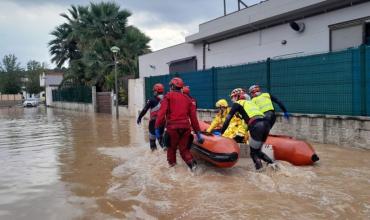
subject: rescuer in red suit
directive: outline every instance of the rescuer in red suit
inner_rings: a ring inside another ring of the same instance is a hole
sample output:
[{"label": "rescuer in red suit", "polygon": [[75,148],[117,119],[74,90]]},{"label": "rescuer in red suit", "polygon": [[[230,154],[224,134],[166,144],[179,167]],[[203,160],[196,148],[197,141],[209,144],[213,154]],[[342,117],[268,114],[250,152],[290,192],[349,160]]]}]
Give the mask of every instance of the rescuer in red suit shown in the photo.
[{"label": "rescuer in red suit", "polygon": [[[197,109],[197,102],[195,98],[190,95],[190,90],[189,86],[184,86],[182,90],[183,94],[187,95],[192,101],[192,102],[196,109]],[[191,147],[192,143],[194,139],[195,138],[191,135],[189,139],[188,146],[189,150]]]},{"label": "rescuer in red suit", "polygon": [[181,78],[175,77],[169,82],[171,91],[167,93],[161,102],[161,106],[156,119],[155,128],[155,133],[157,138],[161,137],[161,128],[166,121],[166,131],[169,137],[169,146],[167,150],[167,159],[170,167],[176,165],[176,152],[178,147],[182,158],[189,167],[192,172],[196,170],[196,162],[193,158],[188,147],[188,143],[191,135],[191,131],[190,127],[192,126],[195,133],[196,133],[198,142],[202,143],[204,140],[201,134],[196,112],[196,108],[191,99],[186,95],[182,91],[184,84]]},{"label": "rescuer in red suit", "polygon": [[197,107],[197,103],[195,98],[190,95],[190,90],[189,86],[184,86],[182,90],[184,94],[188,96],[192,101],[195,106],[196,107]]}]

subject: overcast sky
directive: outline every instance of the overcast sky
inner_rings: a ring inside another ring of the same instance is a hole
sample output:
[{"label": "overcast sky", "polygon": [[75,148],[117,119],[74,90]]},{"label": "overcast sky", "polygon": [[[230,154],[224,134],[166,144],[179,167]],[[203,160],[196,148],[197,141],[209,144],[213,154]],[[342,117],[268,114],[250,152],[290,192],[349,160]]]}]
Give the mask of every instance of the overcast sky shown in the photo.
[{"label": "overcast sky", "polygon": [[[23,67],[30,60],[35,60],[48,63],[50,68],[55,66],[50,63],[50,56],[48,51],[47,44],[52,38],[50,32],[58,25],[66,20],[59,15],[67,10],[71,4],[78,5],[87,5],[91,2],[101,2],[92,0],[0,0],[0,59],[7,54],[16,54]],[[184,42],[185,36],[198,32],[198,25],[206,21],[219,17],[223,15],[223,0],[115,0],[122,8],[131,11],[132,15],[129,19],[129,23],[137,27],[152,39],[149,45],[153,51]],[[237,10],[237,0],[226,0],[228,13]],[[242,0],[248,5],[255,4],[262,0]]]}]

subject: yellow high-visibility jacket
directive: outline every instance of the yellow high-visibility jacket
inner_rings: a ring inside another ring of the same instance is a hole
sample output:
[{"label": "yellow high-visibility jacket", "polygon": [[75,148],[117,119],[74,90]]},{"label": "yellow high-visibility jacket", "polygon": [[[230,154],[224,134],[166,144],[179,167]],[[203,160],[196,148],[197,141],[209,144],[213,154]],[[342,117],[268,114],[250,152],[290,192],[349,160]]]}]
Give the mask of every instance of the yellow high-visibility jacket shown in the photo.
[{"label": "yellow high-visibility jacket", "polygon": [[[248,129],[243,119],[236,114],[232,118],[228,127],[224,133],[223,135],[224,137],[233,138],[238,135],[239,136],[245,136],[249,133],[247,133]],[[217,129],[221,129],[226,119],[227,114],[230,112],[231,108],[229,106],[223,113],[219,112],[217,113],[210,126],[207,130],[207,132],[212,132],[212,130]]]}]

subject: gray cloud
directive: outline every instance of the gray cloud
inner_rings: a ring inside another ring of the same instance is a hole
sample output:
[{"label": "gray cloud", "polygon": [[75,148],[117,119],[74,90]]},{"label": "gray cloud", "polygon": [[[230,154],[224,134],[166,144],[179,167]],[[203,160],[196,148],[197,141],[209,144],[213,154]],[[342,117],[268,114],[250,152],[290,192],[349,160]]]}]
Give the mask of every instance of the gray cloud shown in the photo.
[{"label": "gray cloud", "polygon": [[[50,57],[48,53],[47,42],[51,39],[50,32],[58,25],[65,21],[59,14],[67,11],[71,5],[87,5],[91,2],[99,2],[101,1],[81,0],[0,0],[0,59],[6,54],[13,53],[19,58],[24,66],[28,60],[33,59],[43,62],[50,62]],[[184,41],[184,36],[197,30],[198,24],[223,15],[223,0],[174,0],[117,0],[113,2],[117,2],[122,8],[130,10],[134,15],[130,19],[132,24],[138,27],[152,38],[151,46],[156,50],[165,47]],[[236,0],[227,0],[228,4],[228,12],[236,10]],[[243,0],[248,4],[253,4],[259,2],[259,0]]]},{"label": "gray cloud", "polygon": [[[120,4],[122,8],[128,9],[135,13],[135,11],[149,11],[159,15],[163,20],[175,22],[190,22],[199,18],[210,19],[218,17],[223,15],[223,0],[152,0],[116,0],[112,1]],[[52,4],[64,6],[77,5],[87,5],[91,2],[102,2],[99,0],[32,0],[14,0],[12,1],[20,5],[31,5]],[[226,0],[228,12],[235,11],[237,7],[237,0]],[[261,1],[259,0],[243,0],[248,4],[254,4]]]}]

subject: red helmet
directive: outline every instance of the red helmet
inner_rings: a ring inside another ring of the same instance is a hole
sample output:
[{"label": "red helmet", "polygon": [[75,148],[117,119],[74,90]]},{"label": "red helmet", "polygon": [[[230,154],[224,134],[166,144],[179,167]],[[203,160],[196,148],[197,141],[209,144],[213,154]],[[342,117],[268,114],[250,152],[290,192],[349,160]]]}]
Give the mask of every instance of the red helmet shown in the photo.
[{"label": "red helmet", "polygon": [[172,78],[169,84],[171,86],[173,85],[178,88],[182,88],[184,85],[184,83],[182,79],[178,77],[173,77],[175,78]]},{"label": "red helmet", "polygon": [[159,83],[155,84],[153,87],[153,91],[159,93],[163,93],[164,92],[164,88],[163,84]]},{"label": "red helmet", "polygon": [[184,92],[182,93],[189,95],[190,94],[190,90],[189,86],[184,86],[182,91]]},{"label": "red helmet", "polygon": [[245,99],[245,90],[241,88],[237,88],[233,90],[230,95],[231,99],[237,99],[235,100]]}]

